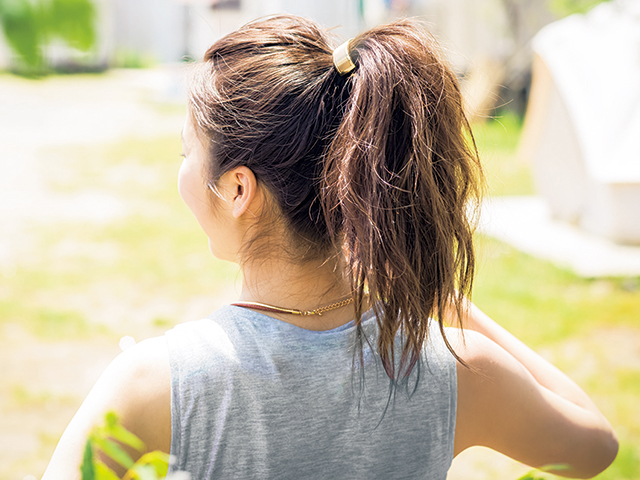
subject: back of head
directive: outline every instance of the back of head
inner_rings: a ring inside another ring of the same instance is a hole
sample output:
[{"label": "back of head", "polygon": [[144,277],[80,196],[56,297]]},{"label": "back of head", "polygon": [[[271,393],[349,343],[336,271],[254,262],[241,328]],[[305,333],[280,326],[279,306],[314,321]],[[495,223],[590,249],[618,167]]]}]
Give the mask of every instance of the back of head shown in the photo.
[{"label": "back of head", "polygon": [[[380,327],[377,347],[389,377],[395,380],[408,374],[415,365],[427,334],[430,318],[448,309],[451,301],[460,309],[463,295],[471,289],[474,266],[471,225],[468,218],[470,202],[478,197],[480,181],[480,168],[455,75],[440,58],[436,44],[419,22],[403,20],[369,30],[350,41],[350,55],[357,68],[343,76],[334,67],[329,36],[311,21],[293,16],[276,16],[251,23],[215,43],[192,73],[189,106],[198,126],[209,143],[208,179],[213,186],[221,175],[237,166],[247,166],[268,190],[288,231],[293,250],[320,258],[341,257],[354,291],[357,313],[361,313],[365,294],[371,295]],[[392,349],[398,330],[402,332],[405,348],[398,357]]]}]

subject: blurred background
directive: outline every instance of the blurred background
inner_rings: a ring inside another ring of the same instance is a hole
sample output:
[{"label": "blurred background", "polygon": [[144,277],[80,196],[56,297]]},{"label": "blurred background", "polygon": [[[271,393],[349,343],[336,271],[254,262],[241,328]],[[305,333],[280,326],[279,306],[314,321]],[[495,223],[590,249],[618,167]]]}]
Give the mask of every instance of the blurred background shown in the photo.
[{"label": "blurred background", "polygon": [[[177,194],[176,179],[181,160],[180,133],[185,113],[184,72],[216,39],[256,17],[283,12],[305,15],[334,30],[337,44],[365,28],[407,15],[423,19],[459,76],[488,183],[477,235],[479,259],[474,302],[577,381],[591,396],[615,427],[622,446],[614,465],[597,479],[640,479],[640,204],[640,0],[205,0],[0,0],[0,363],[0,480],[39,479],[63,430],[103,369],[118,354],[121,337],[142,339],[161,334],[177,323],[200,318],[236,297],[238,269],[209,255],[206,238]],[[516,479],[529,469],[487,449],[469,449],[455,460],[448,480]]]}]

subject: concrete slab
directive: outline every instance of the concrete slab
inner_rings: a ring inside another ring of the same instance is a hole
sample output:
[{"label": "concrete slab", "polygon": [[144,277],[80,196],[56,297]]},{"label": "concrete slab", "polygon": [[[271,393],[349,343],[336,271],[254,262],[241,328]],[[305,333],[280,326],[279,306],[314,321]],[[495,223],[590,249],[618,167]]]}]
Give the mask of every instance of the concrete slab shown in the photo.
[{"label": "concrete slab", "polygon": [[640,276],[640,246],[622,245],[586,232],[570,224],[553,220],[542,197],[523,196],[521,197],[496,197],[486,200],[483,205],[479,228],[481,232],[505,242],[528,254],[551,261],[559,265],[570,269],[580,276],[591,278],[613,276]]}]

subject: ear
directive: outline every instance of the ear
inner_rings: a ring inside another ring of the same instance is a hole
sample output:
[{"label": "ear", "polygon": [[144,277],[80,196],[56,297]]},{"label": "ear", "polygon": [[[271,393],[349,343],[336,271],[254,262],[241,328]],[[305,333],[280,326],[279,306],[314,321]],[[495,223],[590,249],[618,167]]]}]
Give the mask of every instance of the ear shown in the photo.
[{"label": "ear", "polygon": [[230,189],[230,201],[232,209],[232,214],[235,218],[239,218],[247,212],[251,213],[257,211],[255,203],[259,200],[257,179],[250,168],[242,166],[227,172]]}]

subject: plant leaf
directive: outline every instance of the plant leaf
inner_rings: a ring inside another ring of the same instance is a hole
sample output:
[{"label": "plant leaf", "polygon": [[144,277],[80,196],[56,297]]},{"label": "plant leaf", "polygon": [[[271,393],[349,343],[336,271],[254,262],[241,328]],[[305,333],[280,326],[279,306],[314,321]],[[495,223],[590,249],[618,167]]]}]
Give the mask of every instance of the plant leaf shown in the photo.
[{"label": "plant leaf", "polygon": [[124,480],[132,480],[136,479],[145,480],[153,480],[165,478],[167,474],[170,455],[161,451],[157,450],[143,455],[127,473],[123,479]]},{"label": "plant leaf", "polygon": [[130,432],[121,425],[118,424],[108,429],[108,435],[112,437],[116,440],[120,442],[133,448],[138,451],[143,451],[145,448],[145,444],[137,436]]},{"label": "plant leaf", "polygon": [[541,477],[537,476],[535,472],[536,471],[529,471],[531,472],[527,472],[524,476],[518,478],[517,480],[545,480]]},{"label": "plant leaf", "polygon": [[69,45],[80,50],[87,51],[93,47],[96,43],[95,14],[95,5],[89,0],[51,0],[49,4],[47,22],[51,30],[51,34],[60,38]]},{"label": "plant leaf", "polygon": [[120,480],[117,474],[103,463],[104,462],[98,461],[95,464],[96,476],[96,480]]},{"label": "plant leaf", "polygon": [[83,457],[83,461],[80,467],[81,475],[81,480],[95,480],[95,472],[93,460],[93,448],[91,438],[86,443]]},{"label": "plant leaf", "polygon": [[118,424],[119,420],[118,416],[117,415],[114,411],[110,411],[106,413],[105,418],[105,425],[107,429],[113,428],[114,426]]},{"label": "plant leaf", "polygon": [[8,43],[12,50],[19,55],[22,60],[27,66],[36,68],[40,66],[42,62],[42,52],[41,48],[44,41],[42,28],[40,28],[38,5],[33,5],[27,0],[3,0],[2,13],[0,16],[0,22]]},{"label": "plant leaf", "polygon": [[113,439],[138,451],[142,451],[146,448],[144,442],[121,425],[117,416],[114,412],[111,411],[106,414],[105,421],[106,425],[101,428],[101,436],[106,437],[112,437]]},{"label": "plant leaf", "polygon": [[99,436],[94,436],[93,440],[96,446],[101,450],[109,457],[125,468],[129,469],[135,464],[131,458],[120,446],[120,445],[113,441]]},{"label": "plant leaf", "polygon": [[147,465],[152,466],[155,470],[158,476],[163,477],[167,476],[170,455],[161,451],[158,450],[144,454],[138,461],[137,464],[143,465]]},{"label": "plant leaf", "polygon": [[135,474],[134,478],[141,480],[158,480],[161,478],[153,467],[149,465],[136,465],[133,469]]},{"label": "plant leaf", "polygon": [[528,472],[523,476],[516,480],[545,480],[546,476],[542,475],[546,472],[557,471],[564,471],[572,469],[569,465],[565,464],[550,464],[540,467],[539,469],[535,469]]},{"label": "plant leaf", "polygon": [[567,471],[571,469],[571,467],[567,464],[550,464],[539,468],[539,470],[543,472],[558,471]]}]

